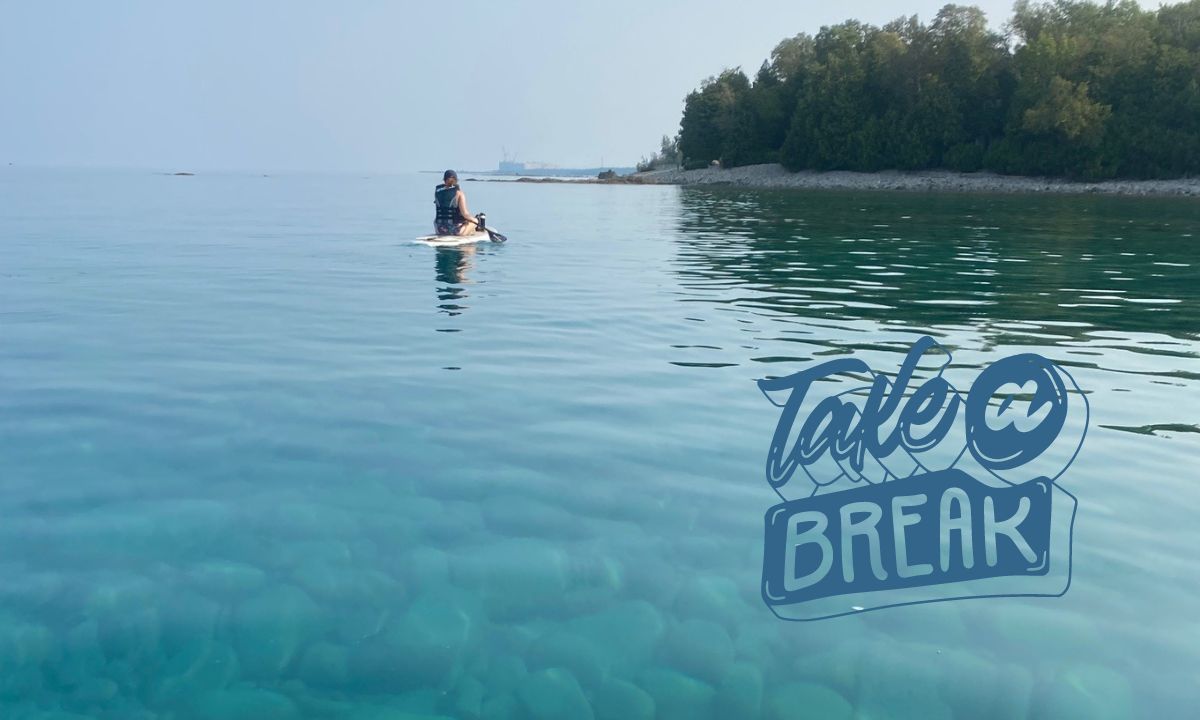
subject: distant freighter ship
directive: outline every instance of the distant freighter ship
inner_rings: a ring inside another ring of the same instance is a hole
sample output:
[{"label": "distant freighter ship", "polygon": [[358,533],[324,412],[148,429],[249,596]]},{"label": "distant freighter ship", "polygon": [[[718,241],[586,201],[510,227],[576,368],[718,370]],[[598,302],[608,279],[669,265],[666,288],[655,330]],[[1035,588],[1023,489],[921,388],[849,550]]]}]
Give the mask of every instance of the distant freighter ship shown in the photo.
[{"label": "distant freighter ship", "polygon": [[609,166],[589,168],[562,168],[551,164],[538,162],[521,162],[504,160],[499,162],[497,173],[505,175],[567,176],[594,176],[602,171],[611,170],[620,175],[634,173],[635,167],[613,167]]},{"label": "distant freighter ship", "polygon": [[560,170],[556,166],[546,163],[534,162],[500,161],[498,168],[498,172],[502,174],[511,174],[518,175],[549,170]]}]

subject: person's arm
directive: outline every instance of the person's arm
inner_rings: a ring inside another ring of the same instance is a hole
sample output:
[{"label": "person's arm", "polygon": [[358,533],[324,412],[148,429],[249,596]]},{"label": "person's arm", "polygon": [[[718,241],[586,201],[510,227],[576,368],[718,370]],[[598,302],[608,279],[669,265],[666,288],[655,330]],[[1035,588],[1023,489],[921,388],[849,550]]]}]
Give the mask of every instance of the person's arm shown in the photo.
[{"label": "person's arm", "polygon": [[469,212],[467,205],[465,194],[459,189],[458,196],[458,204],[459,210],[464,220],[464,221],[477,224],[476,220]]}]

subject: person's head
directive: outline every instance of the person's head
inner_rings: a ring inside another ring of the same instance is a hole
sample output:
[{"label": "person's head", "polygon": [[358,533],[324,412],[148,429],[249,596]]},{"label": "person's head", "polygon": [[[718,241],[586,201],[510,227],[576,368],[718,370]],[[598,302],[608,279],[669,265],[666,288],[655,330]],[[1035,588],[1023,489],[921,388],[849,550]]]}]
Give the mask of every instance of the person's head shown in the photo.
[{"label": "person's head", "polygon": [[443,177],[444,184],[448,186],[453,186],[458,184],[458,178],[456,172],[453,170],[445,170]]}]

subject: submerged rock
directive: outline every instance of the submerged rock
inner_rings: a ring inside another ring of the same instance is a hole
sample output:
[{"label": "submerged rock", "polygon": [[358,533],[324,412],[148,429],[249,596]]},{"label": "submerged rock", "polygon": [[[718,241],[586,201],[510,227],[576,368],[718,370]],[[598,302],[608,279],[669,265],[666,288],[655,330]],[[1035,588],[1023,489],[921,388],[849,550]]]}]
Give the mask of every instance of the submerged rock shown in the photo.
[{"label": "submerged rock", "polygon": [[109,661],[131,658],[152,656],[158,653],[161,629],[158,607],[162,599],[161,590],[147,579],[137,576],[120,578],[96,585],[85,602],[85,614],[96,619],[98,636],[102,650]]},{"label": "submerged rock", "polygon": [[167,660],[161,671],[160,680],[152,692],[155,703],[169,707],[183,706],[202,693],[221,690],[231,685],[240,673],[237,655],[229,645],[206,638],[197,638],[182,647]]},{"label": "submerged rock", "polygon": [[579,617],[568,623],[572,631],[589,642],[601,655],[609,671],[614,675],[629,678],[637,668],[644,666],[652,658],[664,632],[664,621],[659,611],[644,601],[631,601],[614,605],[603,611]]},{"label": "submerged rock", "polygon": [[793,663],[794,678],[829,687],[848,697],[853,695],[858,683],[862,658],[872,652],[871,641],[864,639],[854,639],[836,643],[823,650],[806,652]]},{"label": "submerged rock", "polygon": [[596,686],[607,671],[607,665],[598,648],[593,642],[573,633],[561,631],[552,631],[536,639],[531,645],[526,655],[531,670],[538,670],[552,668],[563,668],[569,670],[586,686]]},{"label": "submerged rock", "polygon": [[1032,605],[1017,601],[1008,601],[964,606],[961,611],[970,627],[984,629],[984,638],[989,644],[1002,650],[1015,661],[1025,661],[1030,646],[1039,648],[1043,657],[1061,658],[1068,660],[1081,657],[1090,657],[1105,650],[1105,646],[1101,634],[1091,618],[1041,605]]},{"label": "submerged rock", "polygon": [[310,540],[314,538],[343,538],[352,537],[358,532],[357,521],[354,513],[326,502],[319,502],[315,499],[304,498],[271,503],[266,512],[255,519],[268,530],[273,537],[289,537]]},{"label": "submerged rock", "polygon": [[903,641],[923,643],[935,638],[938,642],[948,646],[961,646],[970,642],[971,632],[965,624],[956,603],[934,603],[893,609],[886,612],[869,612],[860,614],[855,618],[866,626]]},{"label": "submerged rock", "polygon": [[533,498],[512,494],[489,497],[483,504],[483,518],[487,526],[499,535],[515,537],[534,537],[561,540],[570,540],[585,536],[588,531],[581,519],[558,506]]},{"label": "submerged rock", "polygon": [[151,605],[128,610],[124,615],[113,614],[103,619],[99,627],[101,644],[108,659],[139,659],[153,657],[160,652],[160,642],[162,625],[157,606]]},{"label": "submerged rock", "polygon": [[77,685],[71,692],[71,700],[78,705],[86,707],[105,704],[116,698],[120,690],[117,683],[108,678],[94,677],[86,680]]},{"label": "submerged rock", "polygon": [[722,718],[740,718],[751,720],[758,717],[761,711],[763,688],[763,676],[759,668],[748,663],[739,663],[732,666],[718,685],[715,697],[716,716]]},{"label": "submerged rock", "polygon": [[650,602],[659,607],[669,607],[679,591],[680,582],[679,569],[656,554],[650,554],[644,557],[639,557],[625,565],[625,581],[628,593],[633,597]]},{"label": "submerged rock", "polygon": [[498,695],[515,691],[528,673],[526,663],[518,656],[506,654],[493,655],[489,658],[486,669],[482,674],[483,680],[489,694]]},{"label": "submerged rock", "polygon": [[707,620],[721,624],[728,630],[734,628],[744,620],[748,609],[741,597],[736,584],[728,578],[712,575],[702,575],[688,578],[680,588],[674,607],[675,614],[681,618]]},{"label": "submerged rock", "polygon": [[564,549],[561,544],[526,538],[505,540],[459,552],[452,562],[452,581],[480,597],[492,618],[503,621],[571,615],[607,605],[623,586],[622,569],[613,558],[585,551]]},{"label": "submerged rock", "polygon": [[304,653],[298,667],[297,676],[308,685],[315,688],[340,689],[345,687],[349,678],[349,653],[345,647],[325,642],[312,644]]},{"label": "submerged rock", "polygon": [[345,720],[461,720],[443,715],[430,713],[419,713],[409,712],[401,708],[395,708],[388,706],[369,706],[357,706],[344,716]]},{"label": "submerged rock", "polygon": [[486,690],[483,684],[474,678],[467,676],[460,681],[455,689],[453,705],[454,715],[461,720],[479,720],[482,714],[482,706]]},{"label": "submerged rock", "polygon": [[450,720],[435,709],[446,699],[441,691],[431,688],[424,688],[419,690],[390,695],[385,702],[373,703],[364,703],[362,698],[356,698],[353,704],[354,708],[343,716],[364,720]]},{"label": "submerged rock", "polygon": [[180,716],[186,720],[292,720],[300,717],[298,709],[290,699],[280,694],[259,688],[240,687],[203,694],[190,702]]},{"label": "submerged rock", "polygon": [[[25,668],[36,668],[48,660],[54,651],[57,641],[49,629],[39,624],[30,622],[14,617],[1,617],[0,622],[0,673]],[[93,636],[97,650],[99,642],[98,636]],[[90,626],[94,631],[96,626],[92,625]]]},{"label": "submerged rock", "polygon": [[40,671],[36,668],[23,668],[18,670],[6,672],[0,675],[0,699],[14,701],[43,696],[46,694],[45,681]]},{"label": "submerged rock", "polygon": [[514,694],[506,693],[488,698],[482,703],[480,720],[518,720],[521,707]]},{"label": "submerged rock", "polygon": [[192,592],[176,592],[166,600],[160,609],[161,629],[161,650],[163,655],[170,656],[182,648],[200,639],[210,639],[214,637],[223,613],[222,607],[216,601]]},{"label": "submerged rock", "polygon": [[1031,673],[1023,666],[1015,663],[999,668],[996,684],[997,693],[992,706],[992,715],[999,720],[1019,720],[1027,717],[1031,703],[1034,684]]},{"label": "submerged rock", "polygon": [[736,657],[740,660],[762,667],[769,667],[797,656],[803,657],[805,653],[794,648],[798,644],[794,636],[787,634],[796,632],[795,626],[787,625],[780,629],[777,621],[773,622],[768,617],[760,617],[757,622],[748,622],[737,628],[734,643]]},{"label": "submerged rock", "polygon": [[[44,664],[46,674],[49,681],[60,686],[69,687],[82,682],[88,678],[101,674],[106,661],[100,648],[98,623],[93,619],[87,619],[68,629],[61,637],[61,656],[54,662]],[[2,647],[7,644],[0,640],[0,677],[11,676],[16,670],[20,662],[14,662],[14,658],[11,654],[12,648]],[[28,654],[21,652],[15,658],[28,658]],[[3,683],[0,683],[0,694],[7,694],[3,689]]]},{"label": "submerged rock", "polygon": [[374,569],[351,566],[345,563],[337,563],[318,559],[298,565],[292,576],[297,585],[316,600],[338,606],[340,611],[361,606],[402,606],[404,598],[402,586],[390,577]]},{"label": "submerged rock", "polygon": [[51,710],[47,711],[32,711],[26,715],[17,715],[18,720],[95,720],[91,716],[60,710]]},{"label": "submerged rock", "polygon": [[257,551],[256,558],[260,566],[275,572],[293,573],[304,564],[322,561],[338,566],[352,565],[355,561],[354,554],[347,542],[339,538],[329,538],[317,540],[305,538],[290,540],[275,538]]},{"label": "submerged rock", "polygon": [[469,639],[472,623],[468,614],[452,597],[425,595],[420,598],[399,618],[393,621],[378,635],[363,641],[352,650],[350,658],[351,680],[370,692],[392,692],[421,687],[439,687],[446,683],[457,669]]},{"label": "submerged rock", "polygon": [[709,717],[712,709],[715,692],[713,688],[706,683],[670,669],[659,667],[650,667],[638,676],[637,683],[655,702],[657,720],[691,720]]},{"label": "submerged rock", "polygon": [[[818,718],[822,720],[850,720],[853,716],[853,709],[849,702],[835,691],[824,686],[810,683],[789,683],[770,691],[764,713],[765,720],[806,720]],[[868,717],[890,718],[889,709],[884,708],[882,714],[863,716]]]},{"label": "submerged rock", "polygon": [[531,673],[522,683],[518,690],[517,696],[523,709],[532,720],[558,720],[569,717],[573,720],[592,720],[594,716],[592,709],[577,680],[569,671],[555,668]]},{"label": "submerged rock", "polygon": [[1029,716],[1030,720],[1117,720],[1136,716],[1132,687],[1127,678],[1110,668],[1092,664],[1077,664],[1069,667],[1057,674],[1052,681],[1038,688],[1033,697]]},{"label": "submerged rock", "polygon": [[710,683],[717,683],[724,677],[734,659],[734,643],[721,626],[711,621],[692,619],[676,625],[667,634],[663,644],[663,655],[671,666]]},{"label": "submerged rock", "polygon": [[265,680],[275,679],[279,676],[307,641],[321,633],[321,614],[318,607],[305,593],[294,586],[283,585],[272,587],[238,605],[231,618],[234,643],[242,669],[247,677]]},{"label": "submerged rock", "polygon": [[334,632],[338,642],[348,645],[353,645],[368,638],[378,635],[386,626],[394,614],[390,607],[369,605],[356,608],[348,608],[338,614],[335,620],[336,625]]},{"label": "submerged rock", "polygon": [[899,720],[950,720],[954,715],[939,693],[939,683],[942,673],[938,667],[936,648],[926,645],[907,645],[891,644],[873,648],[860,655],[858,671],[859,675],[855,706],[859,713],[869,717],[887,717]]},{"label": "submerged rock", "polygon": [[477,503],[457,501],[448,501],[443,504],[441,513],[423,519],[420,525],[423,536],[432,540],[439,545],[452,546],[476,542],[486,536],[482,511]]},{"label": "submerged rock", "polygon": [[446,586],[449,582],[450,572],[450,558],[444,551],[431,547],[421,546],[408,551],[402,554],[396,564],[396,573],[409,588],[426,589]]},{"label": "submerged rock", "polygon": [[653,720],[655,716],[655,704],[653,698],[647,693],[632,683],[617,679],[608,679],[594,693],[594,707],[596,720]]},{"label": "submerged rock", "polygon": [[222,560],[212,560],[198,564],[187,571],[186,576],[190,584],[211,597],[222,599],[240,598],[260,589],[264,584],[266,575],[261,569],[244,563]]},{"label": "submerged rock", "polygon": [[589,552],[574,552],[567,557],[567,589],[563,599],[564,610],[571,615],[608,606],[624,587],[623,566],[613,558],[607,556]]},{"label": "submerged rock", "polygon": [[[998,666],[987,658],[963,651],[946,648],[939,651],[931,666],[939,681],[939,694],[955,713],[955,717],[977,716],[1005,720],[1025,719],[1029,707],[1033,681],[1029,671],[1017,665]],[[932,658],[928,652],[917,657],[920,662],[927,662]]]},{"label": "submerged rock", "polygon": [[517,620],[561,612],[562,596],[568,587],[568,560],[566,554],[553,544],[534,540],[506,540],[483,546],[476,546],[457,555],[452,564],[452,579],[458,585],[471,591],[481,598],[491,617],[500,620]]}]

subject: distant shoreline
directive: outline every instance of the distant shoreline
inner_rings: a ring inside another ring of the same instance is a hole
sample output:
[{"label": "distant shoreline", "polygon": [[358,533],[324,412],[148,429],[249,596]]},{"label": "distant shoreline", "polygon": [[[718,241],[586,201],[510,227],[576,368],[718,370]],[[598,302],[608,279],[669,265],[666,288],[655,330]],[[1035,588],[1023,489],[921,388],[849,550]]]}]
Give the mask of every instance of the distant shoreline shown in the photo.
[{"label": "distant shoreline", "polygon": [[990,173],[958,173],[950,171],[927,171],[911,172],[887,171],[872,173],[841,171],[818,172],[812,171],[790,172],[777,164],[760,164],[727,169],[659,170],[632,174],[610,179],[567,180],[556,178],[523,178],[516,182],[556,182],[602,184],[702,185],[770,189],[933,192],[1003,194],[1060,194],[1083,195],[1091,194],[1158,197],[1200,197],[1200,178],[1157,180],[1109,180],[1097,182],[1084,182],[1053,178],[999,175]]}]

